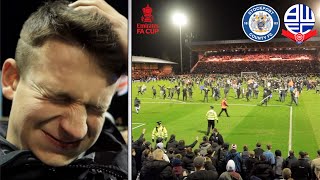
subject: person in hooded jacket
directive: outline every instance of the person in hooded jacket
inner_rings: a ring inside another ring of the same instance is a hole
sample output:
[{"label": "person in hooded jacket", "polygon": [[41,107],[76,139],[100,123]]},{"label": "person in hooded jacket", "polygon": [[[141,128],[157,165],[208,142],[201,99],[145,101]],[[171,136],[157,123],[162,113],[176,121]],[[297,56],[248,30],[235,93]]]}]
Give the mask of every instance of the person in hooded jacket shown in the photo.
[{"label": "person in hooded jacket", "polygon": [[264,180],[273,180],[275,177],[275,173],[269,161],[268,162],[266,158],[263,154],[262,156],[261,154],[260,159],[257,163],[254,164],[253,170],[252,168],[250,175],[250,178],[256,177],[261,179]]},{"label": "person in hooded jacket", "polygon": [[173,150],[177,150],[176,149],[178,145],[178,141],[176,141],[175,136],[176,135],[172,134],[166,144],[166,149],[169,150],[171,148],[173,148]]},{"label": "person in hooded jacket", "polygon": [[235,164],[233,160],[230,160],[227,162],[226,171],[221,174],[218,179],[219,180],[242,180],[242,178],[240,174],[236,172],[236,169]]}]

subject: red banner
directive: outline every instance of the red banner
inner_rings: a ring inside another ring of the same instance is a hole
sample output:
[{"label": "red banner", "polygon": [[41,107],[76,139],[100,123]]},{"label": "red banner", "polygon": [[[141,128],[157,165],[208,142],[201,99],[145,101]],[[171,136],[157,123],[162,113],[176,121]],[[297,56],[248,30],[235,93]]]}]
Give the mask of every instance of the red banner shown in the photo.
[{"label": "red banner", "polygon": [[317,31],[316,30],[312,30],[307,33],[308,34],[303,34],[299,32],[300,33],[294,34],[288,31],[282,29],[282,35],[298,43],[299,44],[300,44],[312,37],[317,35]]}]

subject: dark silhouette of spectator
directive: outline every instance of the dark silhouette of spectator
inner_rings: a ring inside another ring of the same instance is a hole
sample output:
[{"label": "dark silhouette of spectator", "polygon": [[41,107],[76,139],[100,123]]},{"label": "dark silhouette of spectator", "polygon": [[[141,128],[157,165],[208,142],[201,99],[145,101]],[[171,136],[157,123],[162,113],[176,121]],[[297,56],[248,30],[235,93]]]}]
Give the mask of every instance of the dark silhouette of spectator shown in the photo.
[{"label": "dark silhouette of spectator", "polygon": [[219,133],[217,128],[214,128],[212,133],[209,139],[209,141],[214,142],[219,144],[217,145],[221,145],[219,146],[223,145],[224,141],[222,135]]},{"label": "dark silhouette of spectator", "polygon": [[301,151],[299,153],[299,159],[291,164],[292,178],[296,180],[310,180],[312,175],[311,166],[305,158],[306,155],[305,152]]},{"label": "dark silhouette of spectator", "polygon": [[186,153],[183,157],[182,160],[182,164],[183,168],[187,170],[189,172],[194,171],[193,161],[195,157],[195,154],[193,152],[191,147],[187,147],[189,148],[186,148]]},{"label": "dark silhouette of spectator", "polygon": [[275,176],[274,171],[270,163],[267,161],[265,156],[261,154],[260,159],[257,163],[255,163],[253,168],[250,174],[250,177],[251,179],[255,177],[260,178],[262,180],[273,180]]},{"label": "dark silhouette of spectator", "polygon": [[284,162],[283,167],[284,168],[290,168],[291,169],[292,162],[293,163],[297,161],[297,159],[294,154],[294,152],[295,151],[291,150],[289,151],[289,155]]},{"label": "dark silhouette of spectator", "polygon": [[218,179],[218,174],[214,166],[213,166],[211,161],[205,161],[205,158],[200,156],[199,156],[194,159],[193,164],[195,168],[195,172],[192,173],[187,176],[186,180],[214,180]]},{"label": "dark silhouette of spectator", "polygon": [[284,162],[282,155],[281,157],[281,152],[280,150],[276,150],[275,153],[275,174],[276,178],[280,179],[281,177],[282,179],[283,162]]},{"label": "dark silhouette of spectator", "polygon": [[173,150],[177,150],[176,149],[178,146],[178,141],[176,141],[175,136],[173,133],[170,137],[171,138],[167,141],[166,145],[166,149],[169,150],[171,148],[173,148]]},{"label": "dark silhouette of spectator", "polygon": [[261,143],[259,142],[257,142],[256,147],[254,150],[255,154],[255,157],[259,159],[261,155],[262,155],[264,151],[261,147]]},{"label": "dark silhouette of spectator", "polygon": [[153,158],[154,159],[150,161],[143,165],[141,171],[140,176],[140,180],[158,180],[169,179],[173,179],[175,178],[175,174],[174,176],[172,168],[171,164],[163,159],[164,155],[164,152],[160,149],[156,149],[152,154]]}]

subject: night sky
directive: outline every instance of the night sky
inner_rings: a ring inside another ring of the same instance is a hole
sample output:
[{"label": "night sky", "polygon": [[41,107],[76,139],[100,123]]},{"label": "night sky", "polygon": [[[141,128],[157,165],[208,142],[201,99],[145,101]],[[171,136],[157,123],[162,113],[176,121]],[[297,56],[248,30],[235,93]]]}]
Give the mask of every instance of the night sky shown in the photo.
[{"label": "night sky", "polygon": [[[302,3],[310,7],[314,12],[316,19],[316,24],[314,29],[319,29],[320,19],[319,13],[320,7],[320,1],[316,1],[306,0],[304,1],[294,0],[220,0],[141,0],[132,2],[133,6],[132,25],[133,23],[132,34],[132,55],[142,56],[155,57],[172,61],[179,62],[180,57],[179,42],[179,27],[173,24],[171,18],[173,12],[177,9],[185,14],[188,19],[187,25],[182,28],[182,35],[192,32],[195,36],[194,41],[210,41],[225,40],[248,39],[242,29],[242,18],[247,9],[256,4],[267,4],[277,11],[279,16],[281,25],[276,38],[282,38],[281,33],[281,29],[285,29],[283,22],[283,18],[286,11],[291,5]],[[142,9],[148,3],[153,9],[154,23],[158,23],[160,32],[155,35],[141,35],[136,33],[136,24],[141,23]],[[184,60],[189,58],[189,51],[184,45],[183,54]]]}]

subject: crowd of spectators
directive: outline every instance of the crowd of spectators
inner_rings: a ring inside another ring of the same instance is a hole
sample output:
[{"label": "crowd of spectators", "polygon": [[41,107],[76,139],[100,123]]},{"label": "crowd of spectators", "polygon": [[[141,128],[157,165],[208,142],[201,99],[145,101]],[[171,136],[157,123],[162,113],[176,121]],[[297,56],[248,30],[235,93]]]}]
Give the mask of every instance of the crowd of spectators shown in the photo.
[{"label": "crowd of spectators", "polygon": [[156,70],[144,70],[140,69],[142,70],[132,70],[132,79],[135,80],[142,80],[142,81],[146,80],[150,77],[153,77],[159,79],[169,76],[171,76],[174,74],[172,73],[167,73],[166,71]]},{"label": "crowd of spectators", "polygon": [[296,155],[292,149],[289,154],[286,158],[279,149],[273,150],[271,144],[262,145],[259,141],[251,150],[246,144],[241,148],[234,144],[230,144],[226,142],[219,142],[211,136],[204,136],[200,143],[197,138],[191,145],[185,145],[184,140],[176,141],[175,135],[171,135],[170,140],[164,142],[162,138],[158,138],[155,147],[144,138],[145,128],[138,140],[132,142],[132,173],[133,180],[140,179],[140,180],[159,179],[175,180],[188,179],[197,179],[242,180],[240,179],[257,180],[294,179],[299,180],[308,180],[319,179],[320,175],[320,150],[317,151],[317,158],[311,160],[307,152],[301,151]]},{"label": "crowd of spectators", "polygon": [[226,53],[208,54],[204,56],[198,61],[205,61],[203,62],[210,61],[259,61],[280,60],[315,60],[315,58],[314,54],[310,53],[302,52],[294,52],[296,53],[288,52],[263,52],[265,53],[259,52],[252,52],[242,53],[244,52],[232,53],[231,54],[230,52]]},{"label": "crowd of spectators", "polygon": [[192,73],[223,73],[232,74],[244,72],[250,72],[255,71],[261,73],[272,73],[276,74],[284,72],[289,73],[315,73],[320,72],[320,61],[312,60],[314,61],[298,60],[293,60],[289,61],[283,60],[278,60],[274,61],[227,61],[229,62],[221,61],[199,61],[193,69]]}]

